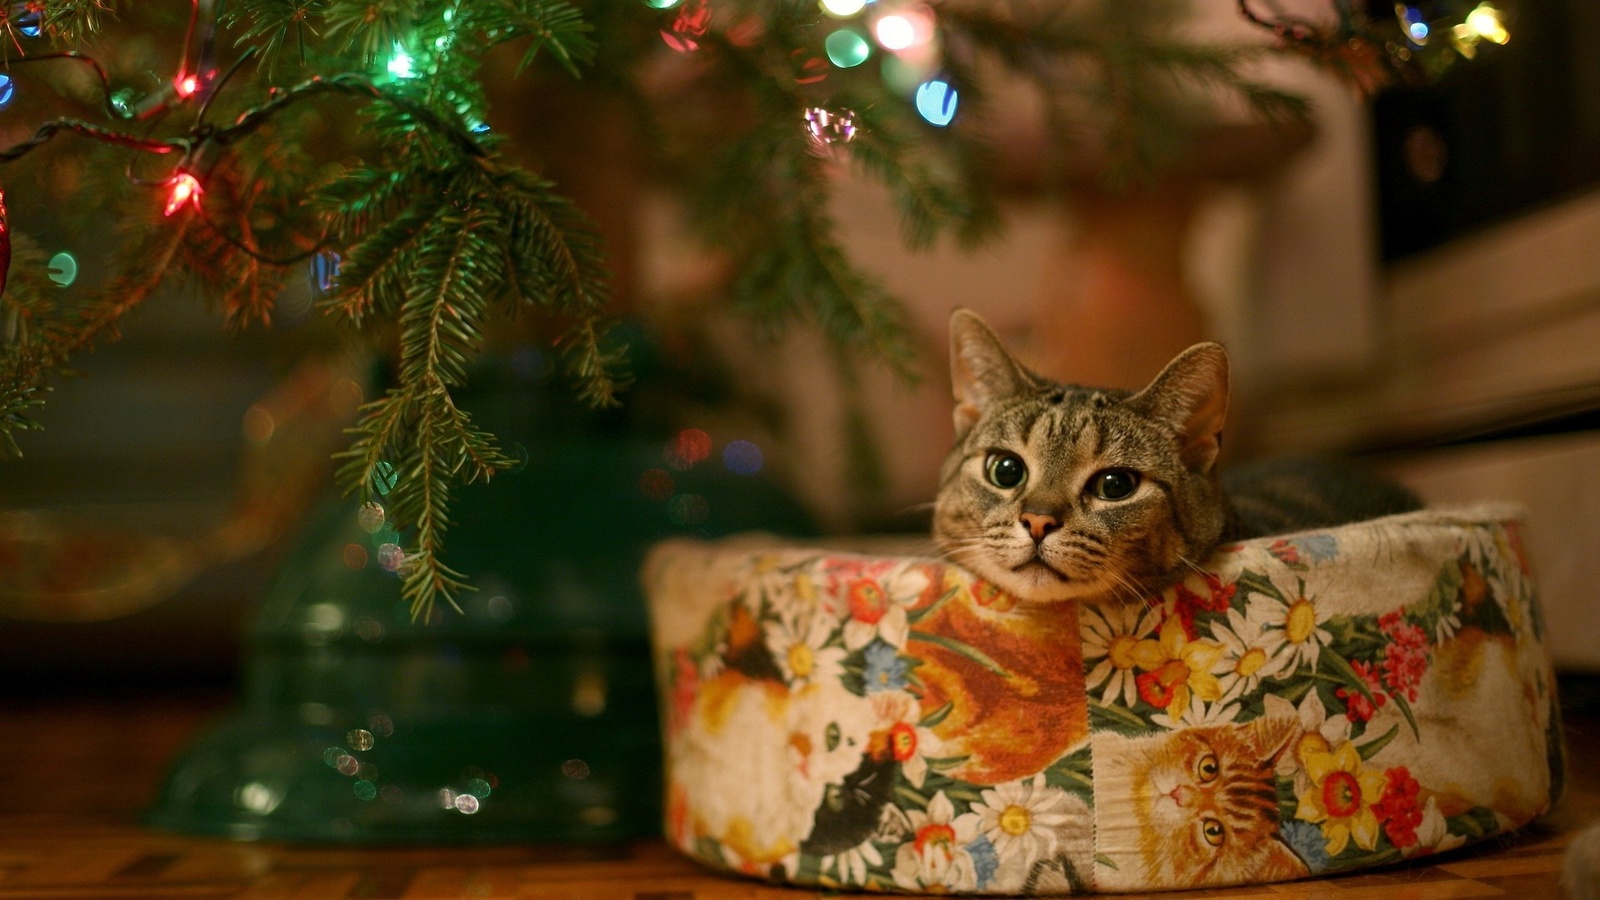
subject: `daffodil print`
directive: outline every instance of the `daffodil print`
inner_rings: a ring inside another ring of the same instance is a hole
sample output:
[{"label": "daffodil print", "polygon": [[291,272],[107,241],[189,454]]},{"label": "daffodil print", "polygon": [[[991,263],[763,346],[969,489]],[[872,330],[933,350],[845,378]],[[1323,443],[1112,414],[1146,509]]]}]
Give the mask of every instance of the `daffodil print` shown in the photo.
[{"label": "daffodil print", "polygon": [[1163,711],[1174,709],[1181,711],[1188,708],[1192,697],[1212,703],[1222,698],[1222,685],[1213,671],[1222,655],[1222,645],[1206,640],[1189,640],[1181,620],[1175,616],[1168,616],[1161,626],[1158,638],[1141,640],[1128,652],[1141,672],[1135,679],[1138,694],[1144,702]]},{"label": "daffodil print", "polygon": [[971,890],[977,886],[978,877],[977,864],[968,848],[979,836],[977,814],[970,812],[957,815],[953,803],[942,790],[930,800],[926,810],[908,810],[911,827],[910,839],[899,846],[891,874],[895,885],[908,890]]},{"label": "daffodil print", "polygon": [[1330,858],[1339,856],[1351,841],[1364,850],[1374,850],[1379,836],[1379,819],[1372,807],[1383,795],[1387,780],[1381,770],[1366,766],[1353,745],[1347,743],[1332,751],[1306,753],[1305,769],[1310,785],[1300,796],[1296,818],[1320,826],[1326,839],[1326,849]]},{"label": "daffodil print", "polygon": [[667,834],[682,851],[725,869],[829,890],[1012,895],[1150,891],[1261,883],[1356,870],[1447,850],[1529,823],[1560,793],[1563,766],[1554,685],[1518,540],[1499,521],[1462,525],[1401,517],[1359,531],[1290,535],[1231,545],[1159,596],[1039,607],[941,561],[791,550],[714,568],[699,557],[665,580],[675,592],[704,578],[696,593],[663,605],[701,610],[698,630],[683,626],[656,649],[667,750]]}]

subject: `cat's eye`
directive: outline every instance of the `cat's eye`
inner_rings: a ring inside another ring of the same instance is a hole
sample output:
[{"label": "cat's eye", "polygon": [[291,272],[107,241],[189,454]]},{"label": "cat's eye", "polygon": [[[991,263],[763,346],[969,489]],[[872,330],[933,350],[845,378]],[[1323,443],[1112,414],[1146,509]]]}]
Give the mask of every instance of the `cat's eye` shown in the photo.
[{"label": "cat's eye", "polygon": [[1200,758],[1196,765],[1196,772],[1199,779],[1202,783],[1208,783],[1216,779],[1220,771],[1219,763],[1215,755],[1209,753]]},{"label": "cat's eye", "polygon": [[1097,472],[1089,479],[1088,492],[1101,500],[1116,501],[1125,499],[1134,493],[1140,481],[1139,473],[1126,469],[1108,469]]},{"label": "cat's eye", "polygon": [[992,485],[1004,489],[1016,488],[1024,482],[1027,476],[1027,467],[1023,460],[1016,454],[1004,451],[992,451],[985,460],[985,476]]},{"label": "cat's eye", "polygon": [[825,746],[827,751],[831,752],[837,749],[840,743],[841,737],[840,726],[835,722],[831,722],[826,728],[824,734]]},{"label": "cat's eye", "polygon": [[1221,846],[1225,836],[1225,828],[1219,819],[1208,817],[1202,820],[1202,833],[1207,843],[1213,846]]}]

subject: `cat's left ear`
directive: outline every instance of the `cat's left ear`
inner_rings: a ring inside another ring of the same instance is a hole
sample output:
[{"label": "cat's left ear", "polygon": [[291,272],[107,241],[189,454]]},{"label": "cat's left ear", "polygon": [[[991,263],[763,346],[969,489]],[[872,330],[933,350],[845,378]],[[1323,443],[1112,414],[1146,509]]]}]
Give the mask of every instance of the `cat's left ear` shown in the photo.
[{"label": "cat's left ear", "polygon": [[1227,410],[1229,390],[1229,365],[1226,350],[1219,344],[1207,342],[1192,346],[1174,358],[1146,388],[1129,401],[1150,416],[1171,425],[1179,436],[1181,458],[1191,470],[1204,473],[1212,470],[1221,445],[1221,435]]}]

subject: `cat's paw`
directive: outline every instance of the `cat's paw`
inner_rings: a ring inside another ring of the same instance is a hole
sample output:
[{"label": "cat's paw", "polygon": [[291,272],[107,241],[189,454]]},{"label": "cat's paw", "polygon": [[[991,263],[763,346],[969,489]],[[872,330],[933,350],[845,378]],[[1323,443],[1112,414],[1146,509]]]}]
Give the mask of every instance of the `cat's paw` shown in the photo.
[{"label": "cat's paw", "polygon": [[1594,823],[1574,836],[1565,854],[1561,884],[1571,900],[1600,900],[1600,823]]}]

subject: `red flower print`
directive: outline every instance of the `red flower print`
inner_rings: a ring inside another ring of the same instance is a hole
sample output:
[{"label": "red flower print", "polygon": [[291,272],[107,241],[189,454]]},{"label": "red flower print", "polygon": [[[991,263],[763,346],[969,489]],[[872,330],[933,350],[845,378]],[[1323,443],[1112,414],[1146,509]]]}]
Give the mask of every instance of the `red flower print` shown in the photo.
[{"label": "red flower print", "polygon": [[1388,769],[1385,773],[1386,783],[1384,792],[1379,801],[1372,806],[1373,811],[1383,825],[1386,836],[1396,848],[1404,849],[1417,844],[1416,830],[1423,818],[1423,812],[1417,807],[1419,785],[1405,766]]},{"label": "red flower print", "polygon": [[1166,663],[1156,670],[1137,675],[1135,680],[1139,695],[1150,706],[1165,710],[1172,705],[1177,687],[1186,683],[1191,670],[1181,661],[1174,660]]},{"label": "red flower print", "polygon": [[1370,702],[1359,690],[1342,687],[1336,689],[1334,694],[1346,702],[1346,710],[1352,722],[1365,722],[1371,719],[1377,710],[1386,704],[1387,696],[1382,692],[1378,674],[1371,665],[1363,661],[1355,660],[1350,663],[1351,667],[1367,686],[1373,698]]},{"label": "red flower print", "polygon": [[974,599],[980,606],[993,609],[1000,612],[1008,611],[1014,608],[1017,602],[1015,597],[987,581],[979,579],[972,582],[971,593]]},{"label": "red flower print", "polygon": [[879,622],[889,610],[889,598],[882,586],[873,580],[863,579],[850,585],[847,594],[848,607],[852,618],[870,625]]},{"label": "red flower print", "polygon": [[1219,577],[1211,573],[1203,573],[1204,584],[1203,593],[1190,590],[1185,583],[1179,582],[1175,587],[1175,600],[1174,611],[1182,623],[1187,638],[1191,641],[1199,639],[1194,623],[1196,616],[1203,611],[1217,613],[1228,611],[1237,588],[1235,584],[1224,584]]},{"label": "red flower print", "polygon": [[1384,684],[1396,695],[1403,696],[1409,701],[1413,702],[1417,701],[1417,687],[1428,666],[1428,658],[1425,652],[1397,643],[1392,643],[1386,647],[1382,670]]},{"label": "red flower print", "polygon": [[1383,682],[1392,693],[1413,702],[1417,700],[1417,686],[1427,671],[1429,660],[1427,634],[1418,626],[1404,621],[1397,610],[1379,618],[1379,627],[1392,641],[1385,647],[1381,670]]},{"label": "red flower print", "polygon": [[1296,546],[1290,541],[1280,539],[1271,544],[1268,549],[1271,554],[1289,566],[1297,566],[1303,564]]}]

